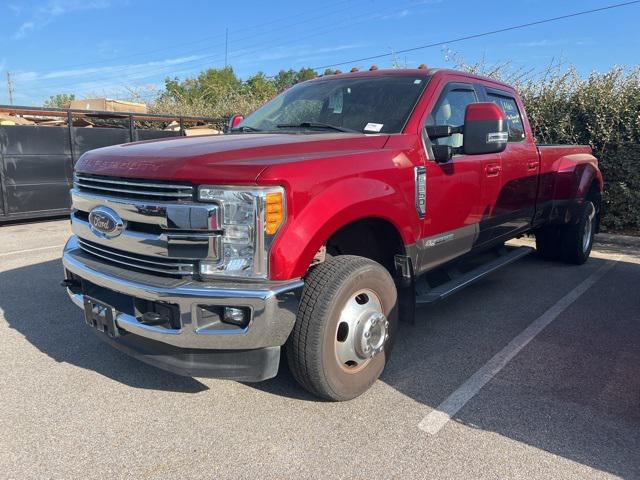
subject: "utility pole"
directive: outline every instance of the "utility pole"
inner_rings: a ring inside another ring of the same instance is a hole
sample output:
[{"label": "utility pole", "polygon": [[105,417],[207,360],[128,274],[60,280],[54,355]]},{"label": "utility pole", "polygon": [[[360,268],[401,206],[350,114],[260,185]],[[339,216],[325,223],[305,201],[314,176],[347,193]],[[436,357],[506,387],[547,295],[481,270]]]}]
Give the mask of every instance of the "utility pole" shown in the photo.
[{"label": "utility pole", "polygon": [[225,31],[225,68],[227,67],[228,51],[228,28],[226,28]]},{"label": "utility pole", "polygon": [[13,105],[13,92],[14,90],[12,81],[11,74],[8,70],[7,73],[7,85],[10,105]]}]

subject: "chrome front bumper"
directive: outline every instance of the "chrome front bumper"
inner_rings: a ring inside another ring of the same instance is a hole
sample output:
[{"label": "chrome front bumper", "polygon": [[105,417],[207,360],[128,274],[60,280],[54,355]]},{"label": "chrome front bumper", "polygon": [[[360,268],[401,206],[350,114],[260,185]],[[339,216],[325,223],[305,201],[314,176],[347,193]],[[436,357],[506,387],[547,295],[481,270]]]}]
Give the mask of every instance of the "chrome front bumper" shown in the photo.
[{"label": "chrome front bumper", "polygon": [[[87,254],[79,248],[77,239],[74,235],[66,244],[63,255],[63,262],[67,279],[73,275],[93,285],[136,299],[172,304],[179,306],[180,328],[172,329],[142,324],[134,315],[116,311],[115,320],[118,328],[145,339],[183,349],[230,350],[246,350],[280,346],[285,343],[294,325],[298,305],[299,293],[303,285],[301,280],[273,283],[258,283],[252,284],[222,281],[217,284],[175,279],[134,272],[115,266]],[[198,309],[203,306],[228,306],[249,308],[251,315],[250,322],[245,329],[213,330],[200,327],[197,320]],[[79,307],[84,308],[84,294],[76,289],[66,288],[71,299]]]}]

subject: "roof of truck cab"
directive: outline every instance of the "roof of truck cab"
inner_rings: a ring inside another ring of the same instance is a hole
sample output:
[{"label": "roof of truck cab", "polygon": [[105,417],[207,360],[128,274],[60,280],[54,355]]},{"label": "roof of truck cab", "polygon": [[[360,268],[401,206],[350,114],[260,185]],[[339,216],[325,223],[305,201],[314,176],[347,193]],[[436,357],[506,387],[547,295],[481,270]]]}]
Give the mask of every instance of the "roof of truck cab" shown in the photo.
[{"label": "roof of truck cab", "polygon": [[323,75],[309,81],[328,80],[336,78],[368,77],[385,76],[413,76],[430,77],[436,75],[453,75],[465,77],[475,81],[480,81],[490,83],[511,90],[516,90],[512,86],[503,82],[487,77],[457,70],[441,68],[413,69],[384,69],[366,70],[354,72],[348,72],[336,74]]}]

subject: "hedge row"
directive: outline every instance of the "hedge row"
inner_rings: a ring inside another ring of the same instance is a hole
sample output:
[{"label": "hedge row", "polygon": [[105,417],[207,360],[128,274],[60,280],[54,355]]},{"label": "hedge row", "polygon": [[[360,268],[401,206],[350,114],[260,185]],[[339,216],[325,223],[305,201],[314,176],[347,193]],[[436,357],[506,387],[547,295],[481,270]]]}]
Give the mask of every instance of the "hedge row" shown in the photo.
[{"label": "hedge row", "polygon": [[537,141],[543,143],[573,143],[590,145],[599,159],[605,180],[603,230],[638,232],[640,228],[640,66],[629,71],[622,68],[615,68],[605,73],[593,73],[586,78],[579,75],[573,67],[561,72],[557,69],[541,76],[515,82],[521,94]]},{"label": "hedge row", "polygon": [[601,158],[600,164],[605,180],[604,204],[603,229],[631,233],[640,233],[640,145],[636,143],[622,143],[607,150]]}]

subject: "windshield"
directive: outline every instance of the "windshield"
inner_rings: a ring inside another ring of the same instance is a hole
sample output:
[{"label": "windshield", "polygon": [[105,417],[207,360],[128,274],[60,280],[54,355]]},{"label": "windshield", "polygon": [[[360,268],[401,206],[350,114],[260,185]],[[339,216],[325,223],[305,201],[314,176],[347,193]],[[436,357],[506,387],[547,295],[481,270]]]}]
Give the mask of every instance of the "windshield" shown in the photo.
[{"label": "windshield", "polygon": [[424,88],[428,78],[423,76],[390,75],[336,78],[305,82],[294,86],[269,102],[242,121],[235,130],[244,131],[303,131],[324,130],[370,133],[397,133],[401,132]]}]

